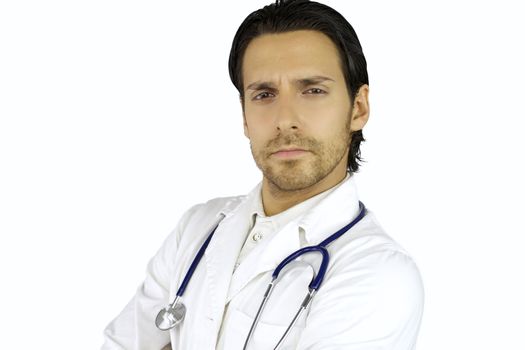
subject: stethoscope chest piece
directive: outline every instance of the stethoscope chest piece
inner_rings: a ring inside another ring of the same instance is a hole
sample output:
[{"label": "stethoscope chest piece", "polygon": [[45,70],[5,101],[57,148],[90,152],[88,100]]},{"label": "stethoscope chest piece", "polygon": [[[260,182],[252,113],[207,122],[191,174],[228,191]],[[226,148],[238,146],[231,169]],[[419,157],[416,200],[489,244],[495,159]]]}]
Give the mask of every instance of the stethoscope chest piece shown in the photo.
[{"label": "stethoscope chest piece", "polygon": [[216,226],[211,233],[210,233],[198,252],[191,264],[184,278],[184,279],[177,292],[174,301],[158,312],[155,322],[158,329],[165,331],[172,329],[184,319],[186,312],[186,306],[182,303],[181,298],[189,282],[211,239],[220,222],[225,216],[221,214],[214,225]]},{"label": "stethoscope chest piece", "polygon": [[156,325],[159,329],[164,331],[169,330],[173,328],[183,320],[186,313],[186,308],[183,303],[177,300],[176,302],[167,306],[158,313],[155,321]]}]

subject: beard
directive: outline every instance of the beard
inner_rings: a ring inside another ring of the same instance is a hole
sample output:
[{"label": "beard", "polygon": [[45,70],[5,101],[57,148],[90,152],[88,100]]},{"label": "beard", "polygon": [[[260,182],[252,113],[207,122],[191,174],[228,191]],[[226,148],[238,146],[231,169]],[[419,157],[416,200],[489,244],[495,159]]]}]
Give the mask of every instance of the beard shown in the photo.
[{"label": "beard", "polygon": [[[278,135],[267,143],[262,149],[256,149],[251,142],[250,144],[251,151],[256,164],[270,184],[280,191],[299,191],[310,187],[318,183],[331,173],[343,159],[349,147],[351,139],[350,120],[350,114],[346,123],[344,129],[332,137],[328,138],[329,141],[322,142],[312,137],[302,137],[295,134]],[[294,146],[310,152],[304,157],[293,159],[277,160],[272,157],[272,153],[285,146]]]}]

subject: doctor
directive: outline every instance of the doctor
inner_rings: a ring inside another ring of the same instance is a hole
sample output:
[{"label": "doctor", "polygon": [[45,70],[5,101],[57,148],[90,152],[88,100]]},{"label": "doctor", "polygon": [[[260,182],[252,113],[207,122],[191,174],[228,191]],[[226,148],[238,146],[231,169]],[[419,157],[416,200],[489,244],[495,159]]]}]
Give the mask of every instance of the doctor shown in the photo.
[{"label": "doctor", "polygon": [[[214,199],[189,208],[148,265],[145,279],[125,308],[105,329],[103,349],[157,349],[235,350],[242,349],[274,269],[289,254],[302,247],[318,244],[359,215],[360,209],[354,174],[358,171],[363,128],[369,118],[368,79],[365,59],[358,39],[350,24],[335,10],[319,3],[299,0],[277,2],[254,12],[245,19],[235,35],[230,54],[229,69],[232,82],[239,91],[243,114],[244,132],[249,141],[254,159],[262,174],[262,180],[248,195]],[[418,269],[408,254],[383,230],[369,207],[359,222],[327,247],[330,258],[323,283],[308,307],[298,319],[280,349],[313,349],[414,350],[423,310],[423,288]],[[273,349],[291,322],[319,268],[320,254],[306,254],[289,264],[281,273],[250,340],[247,349]],[[222,218],[196,268],[182,297],[186,310],[184,320],[168,331],[157,329],[155,322],[158,312],[173,301],[191,263],[218,220]]]}]

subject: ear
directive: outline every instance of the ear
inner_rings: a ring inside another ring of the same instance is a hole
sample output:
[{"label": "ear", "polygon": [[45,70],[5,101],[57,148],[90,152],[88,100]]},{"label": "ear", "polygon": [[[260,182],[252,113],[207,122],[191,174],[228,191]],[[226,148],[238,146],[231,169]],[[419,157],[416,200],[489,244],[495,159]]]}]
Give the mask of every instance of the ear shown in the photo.
[{"label": "ear", "polygon": [[362,130],[368,120],[370,111],[369,106],[368,93],[369,95],[369,87],[366,83],[359,88],[359,89],[354,100],[353,105],[350,127],[352,132]]}]

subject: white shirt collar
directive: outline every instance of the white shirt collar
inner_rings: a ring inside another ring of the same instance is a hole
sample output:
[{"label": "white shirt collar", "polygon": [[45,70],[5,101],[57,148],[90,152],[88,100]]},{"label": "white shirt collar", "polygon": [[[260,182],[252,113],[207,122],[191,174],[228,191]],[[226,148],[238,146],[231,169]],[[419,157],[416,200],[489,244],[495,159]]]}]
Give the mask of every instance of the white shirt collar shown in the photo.
[{"label": "white shirt collar", "polygon": [[270,221],[276,231],[283,227],[292,220],[301,218],[304,214],[309,212],[318,205],[333,192],[335,191],[353,176],[347,172],[346,177],[341,182],[330,188],[308,199],[293,206],[282,212],[272,216],[268,216],[265,214],[262,202],[262,182],[260,182],[252,192],[253,197],[250,204],[251,208],[250,211],[250,228],[254,226],[256,220]]}]

